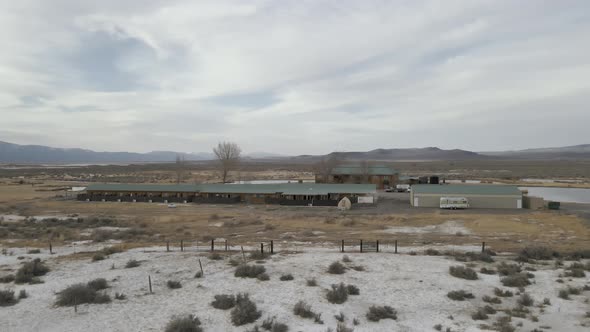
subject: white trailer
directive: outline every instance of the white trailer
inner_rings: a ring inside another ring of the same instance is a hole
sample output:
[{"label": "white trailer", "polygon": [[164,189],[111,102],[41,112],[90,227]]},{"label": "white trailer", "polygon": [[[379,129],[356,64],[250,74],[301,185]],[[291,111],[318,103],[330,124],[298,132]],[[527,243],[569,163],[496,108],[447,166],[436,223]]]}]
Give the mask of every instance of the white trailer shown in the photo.
[{"label": "white trailer", "polygon": [[469,202],[467,198],[463,197],[441,197],[440,200],[440,208],[443,209],[465,209],[469,208]]}]

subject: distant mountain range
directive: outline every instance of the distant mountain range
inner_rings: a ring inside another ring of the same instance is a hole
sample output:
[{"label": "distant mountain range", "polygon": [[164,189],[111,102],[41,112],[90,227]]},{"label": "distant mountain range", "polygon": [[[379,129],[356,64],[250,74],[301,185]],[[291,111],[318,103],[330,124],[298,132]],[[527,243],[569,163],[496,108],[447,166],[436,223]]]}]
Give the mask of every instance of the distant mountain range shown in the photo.
[{"label": "distant mountain range", "polygon": [[301,159],[318,160],[327,156],[334,156],[340,159],[347,160],[368,160],[391,161],[399,161],[410,160],[414,161],[425,160],[460,160],[483,159],[492,158],[474,152],[456,149],[450,150],[445,150],[434,147],[426,148],[392,149],[377,149],[365,152],[334,152],[325,156],[315,156],[307,155],[292,157],[292,159]]},{"label": "distant mountain range", "polygon": [[[566,159],[590,159],[590,144],[564,147],[531,149],[516,151],[488,152],[475,152],[457,149],[447,150],[434,147],[403,149],[379,149],[363,152],[334,152],[328,155],[314,155],[286,156],[263,152],[256,152],[245,155],[245,159],[266,160],[277,160],[299,162],[315,162],[327,156],[334,155],[341,159],[352,160],[401,161],[476,160],[499,159],[520,159],[543,160]],[[0,163],[115,163],[160,162],[174,162],[177,156],[181,156],[188,161],[214,160],[213,153],[182,153],[170,151],[155,151],[147,153],[119,152],[99,152],[74,148],[70,149],[56,148],[38,145],[20,145],[0,141]]]}]

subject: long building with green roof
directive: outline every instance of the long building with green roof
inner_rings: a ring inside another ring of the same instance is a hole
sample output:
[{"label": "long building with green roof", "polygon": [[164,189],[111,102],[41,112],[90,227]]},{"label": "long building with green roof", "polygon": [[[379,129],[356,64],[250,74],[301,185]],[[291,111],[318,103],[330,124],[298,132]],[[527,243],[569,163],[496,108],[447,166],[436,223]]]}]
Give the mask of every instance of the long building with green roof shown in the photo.
[{"label": "long building with green roof", "polygon": [[100,184],[91,184],[86,188],[85,193],[78,195],[78,200],[85,201],[149,202],[177,203],[237,203],[242,202],[256,204],[307,205],[318,205],[335,206],[342,198],[347,197],[354,203],[359,202],[373,203],[376,198],[376,186],[372,184],[339,184],[305,183],[253,184],[128,184],[118,183]]}]

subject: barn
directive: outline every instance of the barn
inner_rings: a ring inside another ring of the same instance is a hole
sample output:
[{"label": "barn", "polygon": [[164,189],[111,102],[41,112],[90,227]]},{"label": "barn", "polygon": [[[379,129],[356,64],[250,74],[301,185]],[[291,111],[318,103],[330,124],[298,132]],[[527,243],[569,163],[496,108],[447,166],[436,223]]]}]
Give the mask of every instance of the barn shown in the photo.
[{"label": "barn", "polygon": [[503,209],[517,209],[522,208],[523,193],[516,186],[504,185],[477,185],[473,184],[457,185],[440,185],[423,184],[419,185],[413,185],[411,191],[411,205],[415,207],[440,207],[440,199],[443,197],[463,197],[468,199],[470,208],[487,208],[492,209],[496,208]]}]

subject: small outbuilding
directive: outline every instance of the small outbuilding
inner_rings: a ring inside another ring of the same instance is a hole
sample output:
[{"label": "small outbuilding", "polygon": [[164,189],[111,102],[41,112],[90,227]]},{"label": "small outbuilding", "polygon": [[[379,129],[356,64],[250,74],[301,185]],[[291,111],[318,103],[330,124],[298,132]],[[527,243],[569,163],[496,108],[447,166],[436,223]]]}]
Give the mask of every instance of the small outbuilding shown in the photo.
[{"label": "small outbuilding", "polygon": [[470,208],[486,208],[491,209],[495,208],[510,209],[519,209],[523,207],[523,194],[516,186],[504,185],[473,185],[469,184],[461,185],[444,185],[421,184],[417,185],[413,185],[411,189],[411,205],[415,207],[440,207],[441,198],[446,197],[458,197],[467,199]]}]

